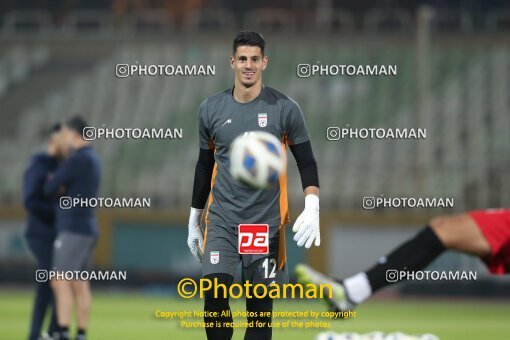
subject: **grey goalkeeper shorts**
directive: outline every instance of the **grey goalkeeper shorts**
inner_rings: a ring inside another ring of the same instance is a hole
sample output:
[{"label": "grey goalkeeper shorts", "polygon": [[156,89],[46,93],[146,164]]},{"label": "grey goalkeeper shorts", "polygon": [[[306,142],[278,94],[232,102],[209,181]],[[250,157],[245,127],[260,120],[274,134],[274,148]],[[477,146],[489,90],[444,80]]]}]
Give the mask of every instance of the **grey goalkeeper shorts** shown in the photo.
[{"label": "grey goalkeeper shorts", "polygon": [[288,274],[286,262],[285,233],[285,226],[281,226],[269,227],[269,231],[268,250],[267,254],[239,254],[240,247],[238,233],[239,225],[227,224],[229,225],[219,225],[218,223],[210,222],[206,226],[204,241],[205,245],[202,260],[203,276],[218,273],[223,273],[228,274],[234,277],[239,265],[242,265],[242,282],[249,281],[250,283],[257,284],[261,283],[267,285],[272,283],[283,284],[288,282]]},{"label": "grey goalkeeper shorts", "polygon": [[55,271],[86,271],[91,269],[93,252],[96,244],[97,237],[93,235],[88,235],[66,231],[59,232],[54,242],[53,251],[53,267]]}]

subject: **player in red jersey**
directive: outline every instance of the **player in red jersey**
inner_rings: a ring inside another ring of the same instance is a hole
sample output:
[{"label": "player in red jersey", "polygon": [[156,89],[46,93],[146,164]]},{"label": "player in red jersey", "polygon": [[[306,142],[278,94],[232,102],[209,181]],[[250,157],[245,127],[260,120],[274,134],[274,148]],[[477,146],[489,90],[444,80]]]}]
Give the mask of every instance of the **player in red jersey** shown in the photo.
[{"label": "player in red jersey", "polygon": [[304,264],[299,264],[296,268],[296,273],[300,282],[317,284],[330,283],[333,288],[333,299],[329,299],[328,303],[334,308],[340,310],[350,310],[367,299],[380,289],[392,283],[401,282],[395,277],[388,277],[388,273],[409,272],[418,271],[424,268],[446,250],[454,250],[477,256],[484,261],[491,273],[496,274],[510,273],[510,209],[488,209],[468,212],[464,214],[449,216],[443,216],[432,219],[429,224],[411,239],[402,244],[386,256],[381,257],[377,263],[370,269],[343,280],[337,280],[319,273]]}]

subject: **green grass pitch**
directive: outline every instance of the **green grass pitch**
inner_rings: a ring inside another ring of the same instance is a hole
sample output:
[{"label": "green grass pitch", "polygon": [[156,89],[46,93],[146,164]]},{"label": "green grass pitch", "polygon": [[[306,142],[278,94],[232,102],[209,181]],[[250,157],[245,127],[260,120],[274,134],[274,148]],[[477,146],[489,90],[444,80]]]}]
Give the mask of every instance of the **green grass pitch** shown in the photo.
[{"label": "green grass pitch", "polygon": [[[377,330],[387,332],[399,331],[413,334],[434,333],[442,339],[510,339],[510,303],[482,302],[478,300],[453,301],[407,300],[401,299],[389,301],[373,300],[358,308],[358,317],[352,320],[331,322],[331,330],[338,332],[351,332],[364,333]],[[144,340],[171,339],[205,339],[204,329],[182,329],[176,321],[157,319],[153,314],[158,309],[163,311],[202,310],[202,301],[197,299],[187,300],[174,297],[145,295],[137,293],[119,293],[95,292],[89,332],[89,338],[93,340],[112,339],[140,339]],[[26,339],[33,294],[27,291],[0,291],[0,338],[9,340]],[[308,310],[323,311],[326,307],[319,301],[281,301],[275,301],[275,310],[280,311]],[[317,334],[325,329],[274,329],[273,339],[314,339]],[[234,311],[244,310],[244,301],[236,301],[231,304]],[[244,329],[235,329],[234,339],[243,339]]]}]

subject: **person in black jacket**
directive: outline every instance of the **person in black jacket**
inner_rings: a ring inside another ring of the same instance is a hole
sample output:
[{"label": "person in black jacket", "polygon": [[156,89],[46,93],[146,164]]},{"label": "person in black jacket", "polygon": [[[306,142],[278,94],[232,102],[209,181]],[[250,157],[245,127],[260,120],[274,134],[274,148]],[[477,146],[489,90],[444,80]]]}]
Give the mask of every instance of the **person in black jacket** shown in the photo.
[{"label": "person in black jacket", "polygon": [[90,284],[88,280],[79,278],[65,279],[59,279],[59,275],[67,272],[76,273],[89,272],[92,267],[92,258],[99,232],[94,207],[77,205],[72,207],[72,201],[78,200],[97,199],[99,191],[100,178],[101,172],[100,160],[91,143],[83,138],[84,133],[88,125],[81,117],[77,116],[68,120],[62,127],[62,145],[68,156],[59,165],[57,169],[46,181],[44,187],[44,194],[48,197],[59,197],[59,205],[56,210],[56,220],[55,224],[57,233],[53,249],[53,269],[58,275],[52,279],[51,283],[56,299],[58,328],[57,332],[52,333],[52,337],[61,340],[70,339],[69,328],[73,314],[74,305],[76,306],[77,326],[77,334],[74,340],[85,340],[92,300]]}]

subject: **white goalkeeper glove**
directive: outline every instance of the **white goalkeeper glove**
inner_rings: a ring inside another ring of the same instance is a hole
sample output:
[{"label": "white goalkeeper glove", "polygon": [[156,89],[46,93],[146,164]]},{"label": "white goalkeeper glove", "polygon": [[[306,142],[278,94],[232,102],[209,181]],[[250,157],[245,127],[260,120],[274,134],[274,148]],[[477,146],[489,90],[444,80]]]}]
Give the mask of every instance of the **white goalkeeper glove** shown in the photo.
[{"label": "white goalkeeper glove", "polygon": [[293,227],[292,231],[296,233],[293,239],[296,241],[299,247],[305,245],[306,248],[310,248],[315,239],[315,246],[320,246],[320,231],[319,208],[319,196],[312,194],[305,195],[305,206],[304,210],[297,219]]},{"label": "white goalkeeper glove", "polygon": [[201,263],[202,261],[202,257],[203,235],[202,230],[200,226],[200,222],[203,210],[199,209],[191,208],[188,226],[188,236],[187,243],[190,250],[194,257]]}]

